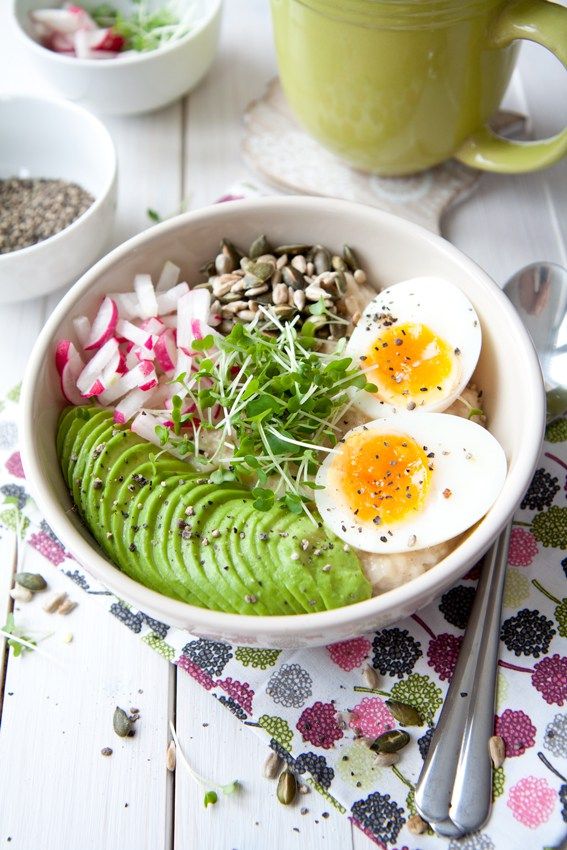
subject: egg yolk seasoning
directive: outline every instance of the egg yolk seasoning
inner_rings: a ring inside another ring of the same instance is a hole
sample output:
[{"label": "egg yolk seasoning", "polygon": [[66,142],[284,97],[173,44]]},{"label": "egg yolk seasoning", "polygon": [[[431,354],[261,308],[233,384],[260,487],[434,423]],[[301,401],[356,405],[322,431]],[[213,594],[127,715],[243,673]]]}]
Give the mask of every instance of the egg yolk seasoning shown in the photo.
[{"label": "egg yolk seasoning", "polygon": [[431,456],[412,437],[402,434],[379,434],[374,431],[360,430],[348,437],[331,463],[330,472],[331,481],[341,493],[346,504],[361,523],[374,522],[377,526],[394,524],[408,519],[422,508],[429,492],[432,470]]},{"label": "egg yolk seasoning", "polygon": [[418,404],[428,403],[449,394],[456,382],[458,370],[457,353],[450,345],[427,326],[420,323],[401,323],[385,326],[362,358],[365,368],[375,366],[367,374],[368,379],[377,385],[380,396],[388,400],[402,399],[406,402],[412,399]]}]

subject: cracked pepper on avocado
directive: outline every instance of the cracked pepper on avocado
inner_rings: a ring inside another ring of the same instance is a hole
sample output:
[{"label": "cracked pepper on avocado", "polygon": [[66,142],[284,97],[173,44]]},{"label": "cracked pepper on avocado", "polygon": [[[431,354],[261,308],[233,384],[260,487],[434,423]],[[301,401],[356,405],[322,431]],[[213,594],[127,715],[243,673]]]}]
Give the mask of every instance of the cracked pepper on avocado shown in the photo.
[{"label": "cracked pepper on avocado", "polygon": [[77,316],[74,321],[76,340],[60,340],[55,356],[66,406],[58,423],[57,446],[62,471],[79,514],[108,557],[128,576],[165,595],[217,611],[254,615],[311,613],[353,604],[409,581],[443,559],[496,500],[507,474],[503,449],[485,427],[481,394],[470,382],[481,350],[481,326],[472,305],[452,282],[432,277],[399,282],[376,295],[350,246],[337,255],[320,245],[274,245],[260,235],[245,254],[224,238],[218,255],[203,267],[204,282],[179,283],[180,269],[168,260],[156,285],[148,274],[136,275],[131,291],[107,294],[94,317]]}]

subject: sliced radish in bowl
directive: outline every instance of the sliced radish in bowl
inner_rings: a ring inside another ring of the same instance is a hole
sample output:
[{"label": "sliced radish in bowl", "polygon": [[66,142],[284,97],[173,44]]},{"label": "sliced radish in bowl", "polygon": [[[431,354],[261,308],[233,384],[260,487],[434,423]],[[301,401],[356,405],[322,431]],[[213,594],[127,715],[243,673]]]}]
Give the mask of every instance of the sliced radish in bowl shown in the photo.
[{"label": "sliced radish in bowl", "polygon": [[114,300],[106,296],[103,300],[96,316],[92,324],[88,340],[85,346],[85,350],[97,349],[114,336],[119,317],[117,304]]}]

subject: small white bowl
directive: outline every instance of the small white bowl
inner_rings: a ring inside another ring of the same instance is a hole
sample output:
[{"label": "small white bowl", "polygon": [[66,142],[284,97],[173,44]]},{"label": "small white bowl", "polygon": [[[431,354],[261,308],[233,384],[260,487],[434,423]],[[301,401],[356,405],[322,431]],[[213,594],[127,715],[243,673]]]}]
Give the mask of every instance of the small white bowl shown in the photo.
[{"label": "small white bowl", "polygon": [[[66,56],[43,47],[36,39],[29,17],[30,11],[61,5],[55,0],[12,0],[14,20],[24,48],[44,79],[64,97],[89,109],[105,115],[125,115],[148,112],[160,108],[182,96],[195,87],[209,69],[215,56],[219,36],[222,11],[222,0],[195,0],[197,7],[194,27],[187,35],[156,50],[111,59],[89,60]],[[133,4],[127,0],[116,0],[111,4],[125,11]],[[154,5],[160,6],[159,0],[154,0]]]},{"label": "small white bowl", "polygon": [[[95,265],[60,302],[37,340],[28,367],[23,389],[22,450],[27,479],[49,524],[88,571],[124,599],[161,620],[203,636],[256,646],[289,647],[323,645],[372,631],[408,615],[435,599],[476,563],[511,516],[527,488],[539,456],[544,424],[544,395],[540,367],[531,341],[514,308],[495,283],[474,263],[446,241],[413,223],[369,207],[325,198],[288,197],[234,201],[179,216],[129,240]],[[73,334],[72,318],[79,314],[93,315],[104,293],[129,290],[135,273],[143,271],[157,277],[166,258],[181,266],[185,280],[196,282],[200,265],[217,251],[221,236],[245,247],[262,231],[275,243],[323,243],[338,250],[345,242],[354,247],[373,285],[382,287],[419,275],[439,275],[449,279],[463,290],[479,314],[483,333],[482,353],[474,377],[484,391],[483,400],[492,434],[502,443],[509,464],[505,485],[490,511],[443,561],[412,581],[369,600],[327,612],[290,616],[250,616],[226,614],[195,607],[151,591],[118,570],[102,554],[74,511],[70,511],[71,501],[59,467],[55,445],[58,416],[64,406],[53,358],[57,340]]]},{"label": "small white bowl", "polygon": [[41,296],[68,285],[77,279],[105,250],[113,226],[116,206],[117,176],[117,163],[114,145],[108,132],[101,122],[85,110],[61,100],[19,96],[0,96],[0,178],[21,177],[60,179],[78,184],[94,197],[94,202],[82,215],[60,232],[34,245],[8,253],[0,254],[0,304]]}]

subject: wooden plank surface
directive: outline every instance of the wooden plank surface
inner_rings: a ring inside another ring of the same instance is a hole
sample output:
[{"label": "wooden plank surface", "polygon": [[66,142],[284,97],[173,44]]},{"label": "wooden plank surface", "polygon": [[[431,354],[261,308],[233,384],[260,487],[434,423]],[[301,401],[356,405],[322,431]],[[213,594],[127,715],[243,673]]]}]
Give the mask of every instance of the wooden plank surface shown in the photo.
[{"label": "wooden plank surface", "polygon": [[[312,850],[369,850],[369,841],[334,811],[324,819],[325,803],[312,793],[299,803],[311,811],[302,817],[299,806],[287,811],[274,801],[274,785],[260,775],[266,751],[261,742],[183,672],[177,673],[109,615],[102,614],[92,599],[72,588],[81,605],[64,625],[75,637],[69,646],[54,636],[45,647],[65,664],[63,669],[38,656],[8,661],[0,738],[0,842],[22,850],[172,850],[257,850],[308,847]],[[148,226],[147,207],[166,215],[177,210],[183,197],[193,208],[214,200],[234,182],[250,176],[240,159],[241,113],[250,99],[259,95],[275,70],[268,9],[264,0],[226,0],[221,50],[210,75],[183,104],[179,103],[151,116],[107,122],[117,145],[120,164],[120,188],[115,244]],[[567,169],[564,163],[544,173],[519,177],[484,176],[477,192],[447,216],[444,233],[501,282],[523,263],[543,258],[565,262],[567,234]],[[558,64],[529,45],[524,52],[506,104],[530,112],[535,136],[557,129],[567,117],[566,83]],[[10,387],[22,372],[33,341],[60,293],[51,297],[0,309],[0,393]],[[216,780],[240,779],[242,793],[212,809],[203,809],[201,792],[181,770],[174,781],[163,768],[169,718],[174,718],[187,756],[195,767]],[[10,89],[41,91],[44,83],[27,68],[6,26],[7,4],[1,3],[0,16],[0,91]],[[116,703],[141,708],[142,716],[136,738],[122,742],[111,733],[111,716]],[[0,574],[0,617],[9,608],[6,566]],[[35,602],[20,615],[35,625],[47,621]],[[68,582],[46,566],[45,573],[57,587]],[[114,747],[110,759],[99,754],[102,746]],[[3,547],[3,565],[11,560]]]}]

